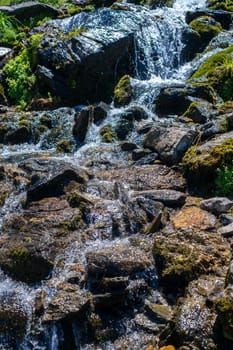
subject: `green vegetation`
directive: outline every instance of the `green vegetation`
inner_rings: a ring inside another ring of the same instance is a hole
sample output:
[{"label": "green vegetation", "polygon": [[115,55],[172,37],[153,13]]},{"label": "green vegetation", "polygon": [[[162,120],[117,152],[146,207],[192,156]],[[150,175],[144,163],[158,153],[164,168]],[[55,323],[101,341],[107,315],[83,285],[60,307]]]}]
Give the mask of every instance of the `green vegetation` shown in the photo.
[{"label": "green vegetation", "polygon": [[233,1],[231,0],[208,0],[208,6],[212,9],[217,9],[217,10],[221,9],[227,11],[233,11]]},{"label": "green vegetation", "polygon": [[219,317],[222,327],[222,329],[224,337],[232,341],[233,339],[233,306],[232,302],[229,297],[221,297],[223,298],[219,298],[215,301],[215,305],[218,312]]},{"label": "green vegetation", "polygon": [[[44,3],[58,8],[62,6],[65,2],[65,0],[40,0],[41,3]],[[19,4],[25,2],[25,0],[0,0],[0,6],[10,5],[14,5]]]},{"label": "green vegetation", "polygon": [[232,80],[233,74],[233,45],[228,48],[208,58],[199,68],[192,76],[189,80],[189,82],[195,85],[202,85],[207,86],[214,89],[224,101],[228,101],[233,99],[233,78]]},{"label": "green vegetation", "polygon": [[32,97],[32,93],[31,92],[36,82],[36,78],[31,69],[30,61],[27,49],[23,49],[19,55],[9,61],[4,68],[4,72],[7,74],[8,93],[13,102],[20,106],[23,110]]},{"label": "green vegetation", "polygon": [[27,106],[33,95],[36,82],[36,78],[33,72],[37,62],[36,52],[36,48],[38,47],[43,34],[37,34],[30,37],[28,44],[28,48],[24,47],[16,57],[8,61],[3,70],[7,77],[6,81],[8,85],[8,93],[13,103],[18,104],[23,110]]},{"label": "green vegetation", "polygon": [[217,35],[222,31],[222,27],[220,23],[216,22],[215,24],[212,24],[213,20],[214,19],[208,16],[201,16],[194,20],[189,24],[192,28],[194,30],[198,33],[203,41],[207,42]]},{"label": "green vegetation", "polygon": [[217,175],[215,180],[216,192],[217,195],[225,195],[223,196],[233,195],[233,165],[227,165],[229,166],[225,166],[216,170]]},{"label": "green vegetation", "polygon": [[12,45],[15,44],[17,37],[17,33],[18,33],[17,29],[20,23],[13,17],[7,15],[2,12],[0,12],[0,42],[4,44]]},{"label": "green vegetation", "polygon": [[[222,143],[213,147],[208,150],[202,150],[198,146],[193,146],[188,149],[183,158],[181,163],[189,180],[192,184],[196,184],[200,186],[206,185],[206,190],[211,189],[207,186],[211,186],[212,183],[218,175],[216,172],[218,168],[223,169],[232,165],[233,155],[233,139],[227,139]],[[225,187],[224,183],[223,174],[221,174],[221,181],[220,178],[217,180],[219,184],[219,189]],[[229,174],[227,174],[227,181],[229,181]]]}]

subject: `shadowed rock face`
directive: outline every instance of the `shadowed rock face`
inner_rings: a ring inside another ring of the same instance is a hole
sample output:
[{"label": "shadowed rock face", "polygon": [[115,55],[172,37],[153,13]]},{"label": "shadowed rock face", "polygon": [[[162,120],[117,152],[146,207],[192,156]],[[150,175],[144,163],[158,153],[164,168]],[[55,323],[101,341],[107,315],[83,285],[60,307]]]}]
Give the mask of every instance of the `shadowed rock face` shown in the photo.
[{"label": "shadowed rock face", "polygon": [[134,41],[133,34],[136,24],[131,28],[122,28],[121,21],[126,19],[124,11],[112,11],[108,9],[102,9],[97,12],[89,13],[82,13],[72,17],[60,20],[51,21],[44,25],[36,29],[36,32],[44,33],[38,52],[38,60],[44,69],[39,71],[41,90],[46,89],[54,95],[58,96],[69,104],[78,102],[83,103],[99,101],[99,100],[110,101],[113,93],[113,89],[116,83],[122,75],[133,72],[132,63],[134,52]]}]

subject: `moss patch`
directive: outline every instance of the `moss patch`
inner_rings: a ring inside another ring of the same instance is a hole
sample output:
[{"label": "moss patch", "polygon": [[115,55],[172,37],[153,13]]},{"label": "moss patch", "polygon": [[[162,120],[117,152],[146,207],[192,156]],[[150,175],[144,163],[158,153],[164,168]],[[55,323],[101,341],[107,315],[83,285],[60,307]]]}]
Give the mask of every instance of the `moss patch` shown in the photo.
[{"label": "moss patch", "polygon": [[132,95],[132,90],[130,82],[130,76],[128,75],[124,75],[119,81],[114,90],[114,103],[116,107],[124,106],[130,102]]},{"label": "moss patch", "polygon": [[222,297],[224,298],[220,298],[215,301],[216,308],[218,313],[220,322],[222,326],[222,329],[224,337],[232,341],[233,341],[233,305],[231,299],[228,297]]},{"label": "moss patch", "polygon": [[208,42],[215,36],[219,34],[222,30],[222,28],[221,24],[217,22],[212,18],[208,16],[202,16],[190,22],[190,24],[191,28],[197,32],[203,41],[207,43]]}]

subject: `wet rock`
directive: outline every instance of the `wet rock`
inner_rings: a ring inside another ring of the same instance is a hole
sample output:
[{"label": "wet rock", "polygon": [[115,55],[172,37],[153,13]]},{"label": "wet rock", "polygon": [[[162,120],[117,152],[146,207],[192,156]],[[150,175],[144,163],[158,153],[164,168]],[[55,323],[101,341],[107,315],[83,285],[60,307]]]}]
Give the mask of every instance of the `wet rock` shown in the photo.
[{"label": "wet rock", "polygon": [[[191,342],[193,346],[199,349],[216,349],[217,346],[216,341],[216,335],[215,324],[217,315],[213,306],[213,302],[223,290],[224,286],[224,280],[214,276],[206,276],[200,278],[196,281],[190,283],[185,298],[180,301],[180,305],[177,309],[178,311],[175,320],[175,328],[177,337],[183,346],[187,345]],[[208,303],[209,307],[206,307]]]},{"label": "wet rock", "polygon": [[185,180],[181,174],[164,165],[152,165],[150,166],[140,167],[124,168],[124,171],[121,169],[105,171],[99,171],[95,174],[98,179],[112,181],[117,180],[127,184],[131,187],[132,190],[138,191],[164,189],[171,189],[179,191],[184,191],[186,186]]},{"label": "wet rock", "polygon": [[184,129],[176,127],[164,128],[166,127],[153,127],[146,135],[143,144],[144,146],[157,152],[161,160],[166,163],[176,163],[180,161],[185,152],[190,146],[194,140],[195,136],[197,135],[195,131],[188,129]]},{"label": "wet rock", "polygon": [[213,108],[213,106],[209,103],[208,102],[199,100],[199,101],[192,102],[189,107],[186,111],[182,116],[182,118],[192,121],[195,123],[197,123],[201,124],[206,123],[210,115]]},{"label": "wet rock", "polygon": [[187,284],[201,275],[212,273],[221,277],[225,267],[229,264],[230,252],[230,247],[218,233],[203,231],[205,229],[214,228],[214,223],[212,217],[208,218],[208,213],[205,214],[200,212],[201,217],[198,216],[198,212],[194,211],[196,218],[192,216],[192,212],[186,212],[187,215],[185,220],[179,221],[179,225],[175,223],[176,230],[169,229],[157,234],[154,243],[153,252],[161,283],[165,290],[173,293],[184,290]]},{"label": "wet rock", "polygon": [[135,162],[135,165],[139,166],[143,165],[154,164],[157,159],[158,161],[158,157],[159,157],[157,153],[155,152],[150,152],[150,154],[144,156]]},{"label": "wet rock", "polygon": [[47,198],[40,201],[32,202],[29,208],[13,215],[6,220],[2,228],[2,238],[0,246],[0,266],[7,274],[12,275],[14,279],[23,281],[29,283],[39,282],[48,277],[53,267],[53,263],[56,256],[63,253],[69,244],[77,239],[76,230],[83,228],[83,215],[79,208],[71,208],[66,200],[60,200],[56,198]]},{"label": "wet rock", "polygon": [[211,39],[216,36],[222,31],[222,27],[220,23],[210,16],[200,16],[189,23],[192,29],[196,31],[200,37],[201,39],[201,44],[199,47],[200,52],[204,49]]},{"label": "wet rock", "polygon": [[87,263],[88,279],[92,289],[95,293],[99,291],[99,287],[103,279],[110,278],[123,277],[133,275],[137,273],[143,272],[152,264],[145,254],[141,251],[131,247],[115,246],[114,249],[108,249],[101,251],[86,253]]},{"label": "wet rock", "polygon": [[129,108],[127,108],[125,112],[128,114],[128,118],[138,121],[142,120],[143,119],[147,119],[147,114],[143,108],[138,106],[133,106]]},{"label": "wet rock", "polygon": [[131,151],[137,148],[137,145],[131,142],[123,141],[120,146],[122,147],[120,148],[124,151]]},{"label": "wet rock", "polygon": [[192,21],[199,17],[206,16],[214,18],[217,22],[220,22],[223,28],[228,30],[230,25],[232,21],[232,16],[230,12],[221,10],[210,10],[204,9],[206,10],[200,10],[196,9],[195,11],[188,11],[186,14],[186,21],[188,24]]},{"label": "wet rock", "polygon": [[62,12],[57,9],[47,4],[43,4],[39,2],[28,1],[21,4],[9,6],[2,6],[1,5],[0,10],[10,16],[13,16],[20,20],[24,20],[33,17],[40,15],[46,17],[57,17]]},{"label": "wet rock", "polygon": [[[124,20],[126,16],[124,11],[116,11],[105,8],[98,10],[98,14],[94,11],[88,13],[83,12],[69,18],[51,21],[33,30],[31,33],[44,33],[37,51],[38,60],[44,67],[48,68],[53,76],[53,88],[51,91],[51,85],[45,81],[41,82],[41,86],[40,90],[43,97],[49,91],[55,96],[59,96],[65,105],[84,104],[100,101],[110,102],[112,97],[114,87],[118,79],[125,74],[129,74],[132,70],[131,59],[133,55],[133,28],[126,31],[120,30],[119,21]],[[108,35],[110,28],[113,35]]]},{"label": "wet rock", "polygon": [[231,223],[227,225],[223,227],[221,227],[218,231],[218,233],[224,237],[228,238],[233,237],[233,223]]},{"label": "wet rock", "polygon": [[215,198],[210,198],[206,200],[201,201],[200,204],[200,208],[211,212],[215,214],[219,214],[228,212],[233,206],[233,201],[232,201],[225,197],[213,197]]},{"label": "wet rock", "polygon": [[182,206],[185,202],[186,196],[184,193],[180,192],[179,191],[162,189],[162,190],[141,191],[133,192],[132,195],[137,196],[143,196],[146,198],[152,199],[155,201],[161,202],[167,206],[175,207],[180,206]]},{"label": "wet rock", "polygon": [[176,114],[180,115],[184,113],[192,102],[189,97],[188,91],[178,87],[174,87],[170,88],[166,88],[162,89],[160,93],[156,99],[156,113],[160,116],[165,116],[171,114]]},{"label": "wet rock", "polygon": [[144,157],[150,154],[151,152],[151,150],[142,148],[138,148],[138,149],[133,150],[132,155],[132,159],[135,161],[139,160],[139,159]]},{"label": "wet rock", "polygon": [[67,185],[72,181],[82,183],[87,179],[86,175],[84,171],[77,170],[71,167],[65,166],[67,167],[55,168],[49,177],[43,178],[33,185],[27,192],[27,203],[39,200],[43,198],[58,196],[64,194],[64,190]]},{"label": "wet rock", "polygon": [[77,141],[82,142],[84,141],[88,130],[89,123],[91,119],[92,112],[91,107],[86,107],[82,109],[77,113],[75,115],[73,130],[73,135],[76,139],[77,137]]},{"label": "wet rock", "polygon": [[18,301],[16,296],[10,294],[4,294],[0,296],[0,324],[1,344],[4,348],[8,346],[15,348],[20,339],[22,340],[26,333],[27,328],[28,316],[26,311],[23,306],[19,300]]},{"label": "wet rock", "polygon": [[58,291],[55,295],[51,300],[48,305],[43,316],[43,322],[47,323],[50,322],[55,322],[59,321],[76,319],[84,315],[88,310],[90,306],[91,297],[90,293],[86,292],[82,292],[77,289],[70,291],[62,290]]},{"label": "wet rock", "polygon": [[53,268],[53,264],[39,254],[35,252],[34,253],[22,246],[19,246],[9,250],[7,255],[5,255],[0,263],[2,270],[13,277],[14,279],[22,281],[29,283],[34,283],[39,282],[47,277]]},{"label": "wet rock", "polygon": [[127,119],[129,118],[124,118],[124,116],[121,116],[115,127],[115,132],[119,140],[125,140],[127,136],[133,129],[133,120]]},{"label": "wet rock", "polygon": [[137,128],[137,133],[140,134],[146,134],[154,125],[154,123],[150,122],[152,123],[147,123],[147,122],[142,125],[139,125],[138,130]]},{"label": "wet rock", "polygon": [[109,110],[109,106],[105,103],[104,102],[100,102],[99,104],[93,106],[92,111],[93,122],[98,125],[103,119],[105,119]]}]

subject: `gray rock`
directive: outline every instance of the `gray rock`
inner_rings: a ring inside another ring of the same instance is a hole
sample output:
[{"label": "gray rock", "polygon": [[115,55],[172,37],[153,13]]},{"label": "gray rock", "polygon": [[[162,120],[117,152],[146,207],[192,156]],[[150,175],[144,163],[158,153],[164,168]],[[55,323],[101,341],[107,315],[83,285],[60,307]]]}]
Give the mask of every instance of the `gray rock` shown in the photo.
[{"label": "gray rock", "polygon": [[146,147],[155,151],[159,154],[160,159],[166,163],[173,164],[179,162],[185,152],[193,142],[195,137],[198,134],[194,131],[189,129],[184,129],[176,127],[172,127],[168,128],[158,126],[151,129],[146,135],[143,143],[144,147]]},{"label": "gray rock", "polygon": [[75,291],[70,291],[62,290],[57,292],[48,305],[43,316],[43,322],[55,322],[65,320],[69,320],[76,319],[87,311],[90,305],[91,295],[87,292],[82,292],[81,294],[79,290]]},{"label": "gray rock", "polygon": [[61,15],[61,11],[47,4],[43,4],[39,2],[29,1],[28,2],[24,2],[21,4],[9,6],[2,6],[1,5],[0,10],[10,16],[15,16],[17,19],[22,20],[28,19],[28,18],[37,16],[39,15],[57,17],[60,13]]},{"label": "gray rock", "polygon": [[206,200],[201,201],[200,203],[200,207],[205,210],[209,211],[215,214],[219,214],[228,212],[233,205],[233,201],[232,201],[225,197],[213,197],[215,198],[210,198]]},{"label": "gray rock", "polygon": [[221,227],[218,231],[218,233],[222,235],[224,237],[228,238],[233,237],[233,223],[228,224],[227,226]]},{"label": "gray rock", "polygon": [[95,252],[90,252],[86,254],[88,278],[91,288],[94,293],[99,292],[100,283],[102,284],[106,283],[106,277],[107,279],[109,289],[109,282],[125,283],[125,280],[120,279],[116,279],[116,277],[125,277],[141,272],[145,271],[151,264],[151,262],[145,254],[141,251],[132,247],[126,247],[123,245],[116,245],[111,249],[107,249]]},{"label": "gray rock", "polygon": [[170,207],[177,206],[182,206],[185,202],[186,196],[187,195],[183,193],[178,191],[167,189],[163,189],[159,190],[154,190],[140,191],[136,191],[131,194],[134,196],[143,196],[146,198],[152,199],[155,201],[161,202],[168,206],[172,206]]},{"label": "gray rock", "polygon": [[148,155],[151,153],[151,150],[142,148],[137,149],[133,150],[132,155],[132,159],[135,161],[139,160],[139,159]]}]

